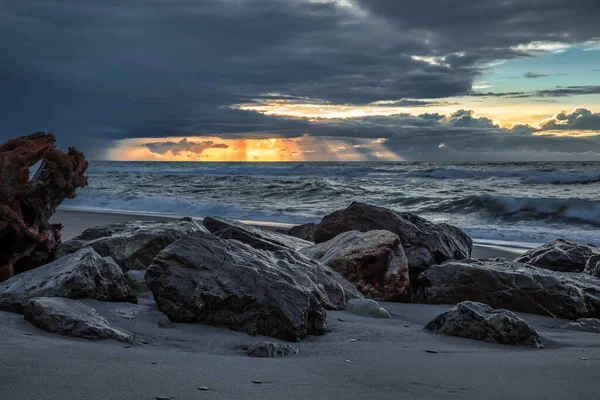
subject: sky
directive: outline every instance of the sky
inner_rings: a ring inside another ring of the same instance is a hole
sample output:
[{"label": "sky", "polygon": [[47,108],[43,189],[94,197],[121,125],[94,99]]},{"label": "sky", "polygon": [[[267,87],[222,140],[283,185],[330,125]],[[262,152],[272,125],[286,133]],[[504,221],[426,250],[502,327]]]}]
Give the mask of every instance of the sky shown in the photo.
[{"label": "sky", "polygon": [[60,148],[75,146],[91,160],[236,161],[574,161],[600,159],[600,8],[595,0],[125,0],[0,0],[0,141],[39,131],[54,132]]}]

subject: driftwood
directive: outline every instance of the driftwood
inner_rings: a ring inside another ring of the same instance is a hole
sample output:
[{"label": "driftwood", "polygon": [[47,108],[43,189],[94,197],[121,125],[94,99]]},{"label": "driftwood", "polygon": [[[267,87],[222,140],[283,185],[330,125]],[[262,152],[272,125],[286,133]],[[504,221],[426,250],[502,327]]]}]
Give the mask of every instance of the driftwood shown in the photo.
[{"label": "driftwood", "polygon": [[[40,132],[31,135],[17,138],[0,145],[0,282],[5,280],[18,273],[41,266],[54,260],[55,251],[61,240],[62,224],[48,224],[50,218],[64,199],[76,197],[76,188],[87,186],[87,179],[84,175],[88,165],[83,154],[71,146],[67,154],[55,149],[55,135]],[[34,176],[30,180],[30,168],[40,161],[40,165]]]}]

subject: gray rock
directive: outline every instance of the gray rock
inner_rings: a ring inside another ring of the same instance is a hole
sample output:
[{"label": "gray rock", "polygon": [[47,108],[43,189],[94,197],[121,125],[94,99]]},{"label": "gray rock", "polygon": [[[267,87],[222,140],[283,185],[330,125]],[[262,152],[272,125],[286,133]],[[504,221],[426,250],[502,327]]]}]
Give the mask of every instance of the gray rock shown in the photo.
[{"label": "gray rock", "polygon": [[562,328],[572,330],[587,332],[596,333],[600,333],[600,319],[594,318],[584,318],[576,320],[576,321],[561,325]]},{"label": "gray rock", "polygon": [[485,304],[470,301],[466,301],[458,304],[450,310],[439,315],[424,327],[428,330],[440,334],[455,336],[494,343],[541,348],[543,348],[539,336],[536,331],[523,320],[511,312],[503,309],[494,309]]},{"label": "gray rock", "polygon": [[470,257],[472,248],[472,240],[459,228],[446,224],[434,224],[414,214],[399,212],[380,207],[354,202],[346,209],[337,211],[324,217],[314,235],[316,244],[327,241],[344,232],[354,230],[365,232],[375,230],[386,230],[396,234],[400,237],[401,243],[408,260],[410,279],[413,286],[417,283],[416,276],[430,266],[452,259],[464,259]]},{"label": "gray rock", "polygon": [[299,238],[303,240],[309,241],[314,243],[314,235],[317,229],[318,225],[314,223],[307,224],[294,226],[289,230],[288,234],[295,237]]},{"label": "gray rock", "polygon": [[[194,322],[226,327],[255,335],[261,334],[291,341],[303,339],[307,334],[320,335],[327,331],[325,309],[344,309],[348,298],[363,296],[354,287],[331,269],[290,250],[282,250],[275,252],[259,250],[235,240],[224,240],[209,234],[194,232],[177,241],[159,253],[146,273],[146,280],[161,311],[173,322]],[[339,282],[346,282],[346,288]]]},{"label": "gray rock", "polygon": [[131,291],[119,266],[109,257],[103,258],[95,252],[92,248],[86,247],[73,254],[66,256],[46,265],[25,272],[15,276],[0,284],[0,310],[20,312],[30,299],[37,297],[63,297],[75,299],[85,298],[117,302],[138,302],[135,294]]},{"label": "gray rock", "polygon": [[470,259],[461,261],[450,261],[440,265],[433,266],[419,276],[420,286],[412,301],[418,303],[441,304],[454,304],[466,300],[484,303],[494,308],[504,308],[513,311],[544,315],[557,318],[574,319],[600,316],[600,279],[583,274],[553,271],[503,259]]},{"label": "gray rock", "polygon": [[135,270],[130,270],[126,272],[125,271],[124,275],[132,291],[136,294],[138,298],[154,298],[145,280],[145,271]]},{"label": "gray rock", "polygon": [[595,255],[589,258],[584,269],[584,273],[595,277],[600,278],[600,253],[599,255]]},{"label": "gray rock", "polygon": [[349,300],[347,305],[346,310],[347,311],[360,316],[372,318],[379,318],[388,319],[392,317],[389,314],[385,309],[380,307],[376,301],[369,299],[353,299]]},{"label": "gray rock", "polygon": [[131,342],[132,338],[128,333],[112,327],[108,321],[97,313],[95,309],[76,300],[64,298],[49,297],[33,298],[26,305],[24,311],[24,317],[35,326],[46,331],[63,335],[94,340],[107,339],[115,339],[121,341]]},{"label": "gray rock", "polygon": [[73,253],[86,246],[92,247],[97,253],[104,257],[111,256],[123,271],[132,270],[145,270],[160,251],[181,237],[188,233],[196,231],[205,231],[204,227],[190,218],[184,218],[177,222],[149,221],[132,221],[96,227],[85,230],[81,235],[70,240],[58,247],[57,258]]},{"label": "gray rock", "polygon": [[247,349],[246,354],[250,357],[265,358],[278,357],[282,357],[294,355],[298,353],[297,349],[291,345],[278,343],[268,342],[263,342],[256,345],[251,346]]},{"label": "gray rock", "polygon": [[206,229],[218,237],[225,239],[234,239],[251,246],[257,249],[275,251],[285,249],[297,250],[312,245],[313,243],[271,230],[264,229],[227,219],[215,217],[208,217],[203,220],[203,224]]},{"label": "gray rock", "polygon": [[573,241],[562,239],[557,239],[529,251],[518,257],[515,261],[524,263],[551,270],[565,272],[583,272],[587,262],[592,255],[600,255],[600,248],[590,245],[580,244]]},{"label": "gray rock", "polygon": [[384,301],[409,301],[411,295],[408,262],[399,238],[396,234],[381,229],[367,232],[351,231],[345,232],[328,241],[301,249],[300,252],[329,266],[350,281],[355,284],[361,293],[368,297]]}]

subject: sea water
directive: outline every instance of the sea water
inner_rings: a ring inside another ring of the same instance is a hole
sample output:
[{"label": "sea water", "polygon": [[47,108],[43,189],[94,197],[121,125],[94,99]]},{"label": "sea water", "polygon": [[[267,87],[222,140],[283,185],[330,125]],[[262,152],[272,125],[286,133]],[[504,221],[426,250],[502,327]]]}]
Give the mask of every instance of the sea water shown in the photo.
[{"label": "sea water", "polygon": [[600,162],[516,163],[421,163],[383,162],[345,163],[337,162],[307,163],[113,162],[91,162],[88,170],[89,186],[79,190],[77,199],[63,201],[62,209],[140,213],[201,217],[218,216],[235,219],[292,223],[299,224],[318,221],[326,214],[345,207],[356,201],[387,207],[395,210],[413,212],[436,222],[444,222],[462,227],[476,242],[529,247],[557,238],[568,238],[587,243],[600,244]]}]

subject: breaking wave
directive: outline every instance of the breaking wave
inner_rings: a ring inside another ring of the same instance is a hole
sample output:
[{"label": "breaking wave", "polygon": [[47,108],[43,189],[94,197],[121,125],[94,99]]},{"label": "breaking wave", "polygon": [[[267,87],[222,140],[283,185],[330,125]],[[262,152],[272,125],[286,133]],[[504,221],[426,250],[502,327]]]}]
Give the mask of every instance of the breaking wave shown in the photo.
[{"label": "breaking wave", "polygon": [[504,196],[483,194],[470,196],[461,199],[444,202],[429,207],[428,211],[451,213],[481,213],[507,220],[554,220],[568,222],[575,221],[592,225],[600,226],[600,202],[596,201],[577,199],[533,198],[519,198]]}]

